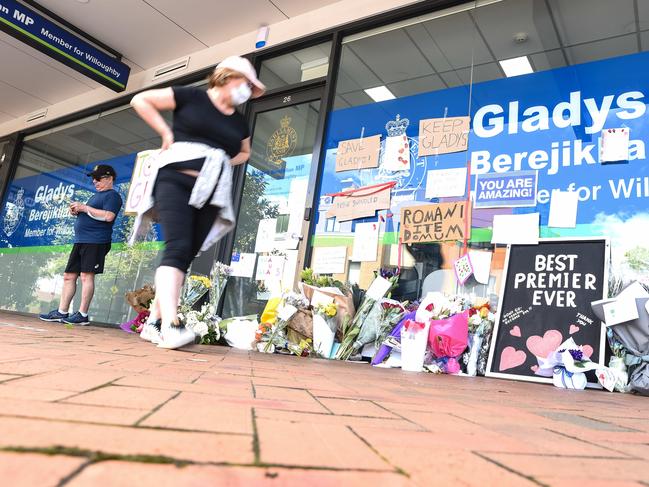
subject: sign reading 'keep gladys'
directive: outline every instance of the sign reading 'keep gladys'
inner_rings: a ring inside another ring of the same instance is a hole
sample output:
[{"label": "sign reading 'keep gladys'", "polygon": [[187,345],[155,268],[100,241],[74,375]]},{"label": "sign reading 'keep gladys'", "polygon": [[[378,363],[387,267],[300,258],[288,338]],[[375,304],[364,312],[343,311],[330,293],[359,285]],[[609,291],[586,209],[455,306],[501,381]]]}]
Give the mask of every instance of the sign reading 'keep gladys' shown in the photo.
[{"label": "sign reading 'keep gladys'", "polygon": [[446,118],[428,119],[420,120],[419,133],[419,156],[436,155],[465,151],[468,147],[469,117],[456,117],[452,118]]},{"label": "sign reading 'keep gladys'", "polygon": [[401,209],[401,220],[400,239],[403,244],[414,243],[435,242],[457,240],[463,240],[470,237],[471,219],[470,208],[465,201],[457,202],[406,207]]},{"label": "sign reading 'keep gladys'", "polygon": [[336,157],[336,172],[378,167],[378,163],[380,148],[380,134],[374,136],[349,140],[344,140],[339,142]]}]

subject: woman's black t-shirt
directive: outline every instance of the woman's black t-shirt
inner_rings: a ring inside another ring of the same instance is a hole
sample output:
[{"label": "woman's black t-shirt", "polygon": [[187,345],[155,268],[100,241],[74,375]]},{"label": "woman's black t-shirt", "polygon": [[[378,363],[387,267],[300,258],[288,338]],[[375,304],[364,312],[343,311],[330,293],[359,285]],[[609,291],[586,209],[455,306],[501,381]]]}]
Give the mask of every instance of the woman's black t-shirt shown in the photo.
[{"label": "woman's black t-shirt", "polygon": [[[241,149],[241,141],[250,136],[247,124],[243,116],[237,110],[231,115],[226,115],[216,108],[205,90],[193,87],[172,86],[176,107],[173,113],[173,128],[174,142],[194,142],[203,143],[213,147],[222,149],[231,157],[237,156]],[[197,161],[187,161],[182,163],[183,167],[196,169],[200,170],[204,158]]]}]

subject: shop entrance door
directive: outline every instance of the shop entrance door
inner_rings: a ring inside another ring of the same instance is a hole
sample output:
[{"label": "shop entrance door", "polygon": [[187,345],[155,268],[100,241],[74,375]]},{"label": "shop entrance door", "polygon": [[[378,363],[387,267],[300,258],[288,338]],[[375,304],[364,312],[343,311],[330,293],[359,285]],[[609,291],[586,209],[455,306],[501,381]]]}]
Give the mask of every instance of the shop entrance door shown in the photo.
[{"label": "shop entrance door", "polygon": [[253,131],[251,156],[246,169],[232,253],[232,265],[236,272],[227,284],[222,315],[226,317],[260,314],[271,294],[287,289],[293,289],[303,265],[307,242],[310,215],[306,209],[312,205],[307,199],[312,192],[317,172],[313,154],[320,115],[321,87],[262,100],[252,106]]}]

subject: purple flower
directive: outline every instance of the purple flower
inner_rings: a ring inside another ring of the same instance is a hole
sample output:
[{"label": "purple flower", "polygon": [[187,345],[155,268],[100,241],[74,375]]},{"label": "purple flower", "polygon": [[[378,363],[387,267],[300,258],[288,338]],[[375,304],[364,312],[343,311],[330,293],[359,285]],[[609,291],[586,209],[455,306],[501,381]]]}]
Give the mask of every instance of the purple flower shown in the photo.
[{"label": "purple flower", "polygon": [[574,360],[577,361],[582,361],[583,359],[583,352],[579,350],[575,350],[571,349],[569,352]]}]

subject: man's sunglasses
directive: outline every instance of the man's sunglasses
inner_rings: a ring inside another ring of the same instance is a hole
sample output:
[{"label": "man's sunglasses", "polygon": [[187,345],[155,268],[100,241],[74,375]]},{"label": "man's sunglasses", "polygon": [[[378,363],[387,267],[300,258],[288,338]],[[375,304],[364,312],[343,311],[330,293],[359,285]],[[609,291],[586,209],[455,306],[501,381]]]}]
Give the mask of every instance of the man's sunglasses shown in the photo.
[{"label": "man's sunglasses", "polygon": [[92,178],[93,181],[99,181],[113,176],[105,175],[103,175],[98,177],[94,176]]}]

